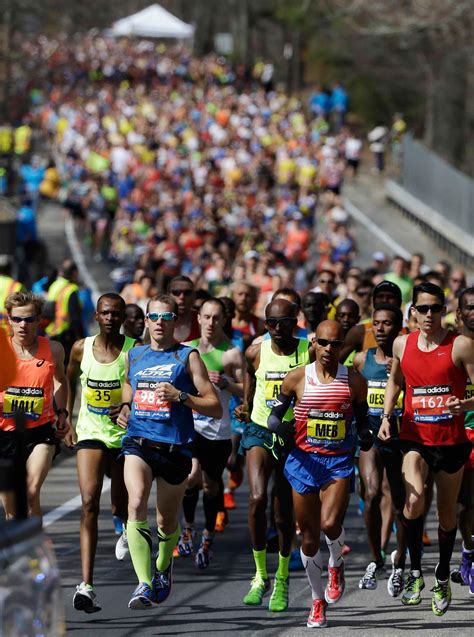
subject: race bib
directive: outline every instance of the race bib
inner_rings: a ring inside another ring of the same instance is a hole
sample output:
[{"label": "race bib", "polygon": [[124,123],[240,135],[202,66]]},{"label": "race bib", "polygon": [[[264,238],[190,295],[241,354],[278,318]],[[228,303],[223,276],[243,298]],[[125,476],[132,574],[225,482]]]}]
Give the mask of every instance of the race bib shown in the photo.
[{"label": "race bib", "polygon": [[120,380],[96,380],[88,378],[84,392],[88,412],[100,415],[108,415],[111,405],[120,403],[122,394],[121,385]]},{"label": "race bib", "polygon": [[4,392],[3,413],[5,418],[13,417],[19,413],[24,413],[26,417],[32,420],[38,420],[42,413],[44,406],[44,389],[39,387],[25,387],[11,386]]},{"label": "race bib", "polygon": [[[383,413],[383,409],[386,385],[387,385],[387,380],[367,380],[367,386],[368,390],[367,395],[367,399],[369,410],[368,415],[380,417]],[[394,409],[392,415],[396,417],[401,417],[403,410],[403,391],[401,391]]]},{"label": "race bib", "polygon": [[474,395],[474,385],[470,379],[468,379],[467,382],[465,393],[465,399],[469,399],[473,397]]},{"label": "race bib", "polygon": [[423,422],[434,423],[452,419],[453,417],[446,405],[447,399],[452,395],[451,390],[451,386],[447,385],[437,385],[433,386],[422,386],[413,388],[412,401],[412,406],[415,422]]},{"label": "race bib", "polygon": [[329,410],[311,410],[308,415],[307,426],[307,443],[316,445],[325,444],[329,442],[341,442],[346,436],[346,422],[344,412]]},{"label": "race bib", "polygon": [[136,391],[133,400],[136,417],[143,417],[156,420],[169,420],[171,406],[169,401],[161,401],[156,395],[155,391],[159,383],[155,381],[138,381]]},{"label": "race bib", "polygon": [[268,371],[270,372],[265,372],[265,382],[264,391],[265,403],[267,407],[271,409],[275,406],[277,398],[280,393],[282,383],[288,372],[272,372]]}]

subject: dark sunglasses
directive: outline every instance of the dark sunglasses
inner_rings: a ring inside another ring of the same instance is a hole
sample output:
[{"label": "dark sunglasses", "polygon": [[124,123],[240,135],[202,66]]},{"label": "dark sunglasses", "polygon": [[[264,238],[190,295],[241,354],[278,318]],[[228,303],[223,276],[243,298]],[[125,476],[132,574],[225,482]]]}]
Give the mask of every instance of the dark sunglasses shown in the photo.
[{"label": "dark sunglasses", "polygon": [[36,315],[32,315],[32,316],[21,317],[17,316],[10,316],[11,321],[14,323],[20,324],[21,322],[32,323],[36,322],[37,321],[37,317]]},{"label": "dark sunglasses", "polygon": [[329,345],[335,347],[341,347],[344,345],[344,341],[339,339],[333,339],[317,338],[314,340],[318,343],[317,344],[323,347],[327,347]]},{"label": "dark sunglasses", "polygon": [[443,304],[435,304],[427,305],[429,304],[424,304],[422,305],[416,305],[415,308],[420,314],[425,315],[431,310],[432,313],[440,313],[444,307]]},{"label": "dark sunglasses", "polygon": [[186,290],[177,289],[173,289],[169,291],[171,295],[177,297],[182,296],[186,297],[190,297],[194,292],[193,290],[185,289]]},{"label": "dark sunglasses", "polygon": [[318,282],[322,284],[328,283],[326,284],[333,283],[334,283],[334,279],[318,279]]},{"label": "dark sunglasses", "polygon": [[161,319],[165,321],[170,321],[176,318],[176,314],[170,311],[167,311],[163,312],[157,312],[147,313],[146,316],[149,320],[153,322],[157,322],[160,318]]},{"label": "dark sunglasses", "polygon": [[293,325],[298,320],[294,317],[290,317],[272,318],[273,317],[265,319],[266,325],[271,328],[276,328],[278,324],[284,327],[288,327]]}]

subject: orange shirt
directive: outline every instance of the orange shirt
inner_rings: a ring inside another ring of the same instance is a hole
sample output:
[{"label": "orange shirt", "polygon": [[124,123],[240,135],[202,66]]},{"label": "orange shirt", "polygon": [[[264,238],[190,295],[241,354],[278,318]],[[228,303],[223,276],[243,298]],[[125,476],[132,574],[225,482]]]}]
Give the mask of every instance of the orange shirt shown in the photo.
[{"label": "orange shirt", "polygon": [[26,428],[33,428],[53,421],[55,416],[53,403],[54,389],[54,379],[55,365],[49,340],[44,337],[38,337],[38,349],[31,360],[23,360],[16,357],[16,372],[5,391],[0,392],[0,430],[11,431],[15,429],[14,415],[22,411],[26,417]]}]

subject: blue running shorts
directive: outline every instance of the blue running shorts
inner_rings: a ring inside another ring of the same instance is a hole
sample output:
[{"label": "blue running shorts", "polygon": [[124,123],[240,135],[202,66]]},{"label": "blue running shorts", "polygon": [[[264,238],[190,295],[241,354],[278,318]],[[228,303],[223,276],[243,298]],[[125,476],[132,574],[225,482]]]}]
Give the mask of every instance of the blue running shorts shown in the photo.
[{"label": "blue running shorts", "polygon": [[326,455],[315,453],[309,453],[297,448],[295,448],[290,451],[285,464],[284,471],[285,476],[293,488],[300,494],[318,493],[322,487],[334,479],[343,478],[352,478],[354,471],[354,463],[352,454],[336,455]]}]

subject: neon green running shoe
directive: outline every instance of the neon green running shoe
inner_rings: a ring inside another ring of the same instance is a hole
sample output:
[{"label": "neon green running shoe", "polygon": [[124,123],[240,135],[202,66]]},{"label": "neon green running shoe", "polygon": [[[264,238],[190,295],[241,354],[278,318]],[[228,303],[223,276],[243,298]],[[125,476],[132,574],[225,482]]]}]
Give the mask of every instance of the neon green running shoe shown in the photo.
[{"label": "neon green running shoe", "polygon": [[406,580],[405,585],[404,591],[401,600],[404,605],[417,605],[421,603],[421,592],[425,586],[424,580],[421,574],[417,571],[410,571],[409,575]]},{"label": "neon green running shoe", "polygon": [[247,605],[261,605],[263,596],[269,591],[270,587],[270,581],[268,578],[264,579],[257,575],[251,580],[251,586],[249,591],[243,599],[243,603]]},{"label": "neon green running shoe", "polygon": [[282,612],[288,608],[289,600],[289,577],[275,576],[273,591],[269,601],[269,610],[273,612]]},{"label": "neon green running shoe", "polygon": [[451,591],[449,579],[445,581],[440,581],[435,576],[435,586],[431,589],[433,593],[432,600],[432,610],[435,615],[439,617],[444,615],[448,609],[451,601]]}]

